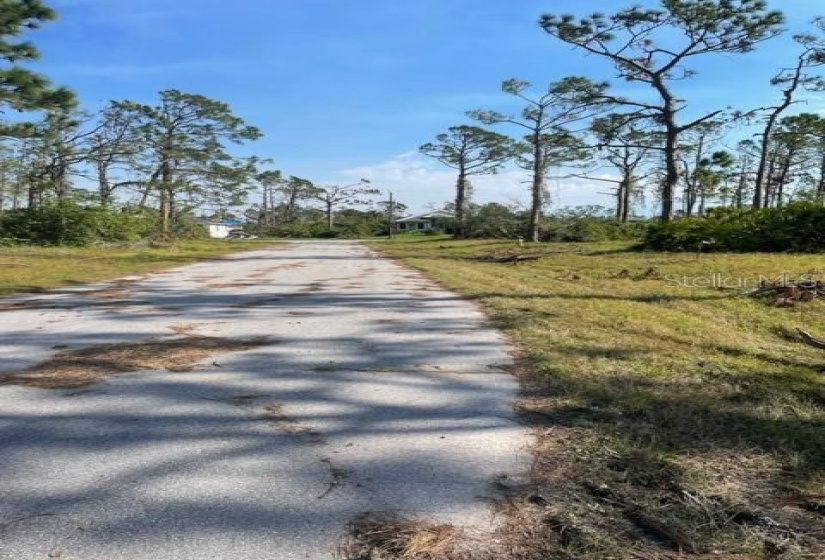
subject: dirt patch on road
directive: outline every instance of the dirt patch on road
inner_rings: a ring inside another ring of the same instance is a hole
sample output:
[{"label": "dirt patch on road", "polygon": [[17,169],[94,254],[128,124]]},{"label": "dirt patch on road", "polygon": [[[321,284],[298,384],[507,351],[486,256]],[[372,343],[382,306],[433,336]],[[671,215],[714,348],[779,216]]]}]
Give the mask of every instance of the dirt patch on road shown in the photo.
[{"label": "dirt patch on road", "polygon": [[260,285],[256,282],[244,281],[236,281],[238,282],[216,283],[207,284],[206,287],[212,289],[219,289],[239,287],[248,287]]},{"label": "dirt patch on road", "polygon": [[465,538],[463,531],[450,524],[437,524],[403,518],[394,514],[370,512],[358,516],[350,523],[351,533],[349,540],[338,549],[336,556],[339,560],[358,560],[365,559],[388,560],[470,560],[471,554],[464,550]]},{"label": "dirt patch on road", "polygon": [[215,337],[189,336],[168,340],[99,345],[87,348],[60,352],[47,361],[24,370],[0,373],[0,384],[15,384],[48,389],[75,388],[97,383],[110,375],[142,370],[165,370],[173,372],[191,371],[194,365],[210,356],[223,353],[245,351],[263,346],[271,342],[265,337],[243,340]]},{"label": "dirt patch on road", "polygon": [[322,434],[316,430],[287,415],[282,404],[274,403],[276,404],[270,404],[264,407],[263,418],[270,423],[272,427],[285,434],[305,436],[310,436],[315,440],[321,438],[316,442],[320,443],[323,438]]},{"label": "dirt patch on road", "polygon": [[186,335],[190,334],[201,326],[198,324],[190,323],[188,324],[179,324],[167,326],[166,328],[171,331],[177,334]]},{"label": "dirt patch on road", "polygon": [[304,293],[312,293],[324,290],[324,284],[317,282],[315,282],[306,287],[298,291]]}]

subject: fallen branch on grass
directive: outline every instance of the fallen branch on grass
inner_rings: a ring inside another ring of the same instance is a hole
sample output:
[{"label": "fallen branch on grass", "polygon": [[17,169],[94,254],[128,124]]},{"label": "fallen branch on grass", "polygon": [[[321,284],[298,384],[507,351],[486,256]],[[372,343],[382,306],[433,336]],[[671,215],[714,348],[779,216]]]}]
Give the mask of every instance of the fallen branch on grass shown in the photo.
[{"label": "fallen branch on grass", "polygon": [[606,504],[621,509],[624,516],[642,530],[669,544],[675,551],[697,554],[706,552],[705,546],[696,542],[682,530],[658,520],[652,515],[645,513],[642,507],[620,493],[613,490],[605,485],[597,485],[593,483],[586,482],[582,485],[593,497]]},{"label": "fallen branch on grass", "polygon": [[816,348],[825,350],[825,340],[819,339],[815,337],[809,333],[801,329],[797,329],[804,343],[808,345]]},{"label": "fallen branch on grass", "polygon": [[750,297],[770,297],[775,298],[772,303],[779,306],[792,306],[799,302],[808,302],[821,298],[825,298],[825,282],[808,280],[803,280],[792,283],[788,283],[780,281],[774,282],[763,282],[759,287],[743,294]]},{"label": "fallen branch on grass", "polygon": [[536,255],[513,255],[509,256],[495,258],[493,262],[502,263],[508,263],[517,264],[520,262],[534,261],[542,258],[542,256]]}]

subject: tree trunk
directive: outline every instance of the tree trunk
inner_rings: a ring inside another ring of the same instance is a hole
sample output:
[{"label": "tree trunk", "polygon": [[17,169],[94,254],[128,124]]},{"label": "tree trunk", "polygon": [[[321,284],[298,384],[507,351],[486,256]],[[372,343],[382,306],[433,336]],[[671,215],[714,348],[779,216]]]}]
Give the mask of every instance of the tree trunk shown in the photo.
[{"label": "tree trunk", "polygon": [[766,123],[765,128],[762,134],[762,139],[760,148],[759,161],[754,187],[753,206],[754,209],[760,209],[768,206],[768,194],[772,163],[770,156],[770,140],[778,117],[780,112],[775,110],[769,117]]},{"label": "tree trunk", "polygon": [[742,208],[744,205],[744,201],[746,193],[747,181],[747,169],[750,163],[748,159],[744,158],[741,166],[739,178],[735,192],[733,204],[737,208]]},{"label": "tree trunk", "polygon": [[674,195],[677,188],[680,176],[678,165],[678,134],[674,128],[669,127],[666,134],[665,153],[665,164],[666,170],[664,182],[662,186],[661,199],[662,204],[660,218],[661,222],[667,222],[671,221],[673,214]]},{"label": "tree trunk", "polygon": [[0,213],[2,213],[4,209],[7,192],[9,185],[9,178],[5,171],[0,172]]},{"label": "tree trunk", "polygon": [[263,220],[259,219],[259,222],[263,222],[263,224],[267,224],[268,220],[269,208],[269,192],[270,186],[266,184],[262,184],[262,214]]},{"label": "tree trunk", "polygon": [[624,222],[624,194],[626,187],[626,180],[622,180],[619,184],[617,188],[616,195],[616,201],[615,218],[617,222]]},{"label": "tree trunk", "polygon": [[174,189],[173,184],[175,179],[171,161],[168,158],[163,161],[161,168],[160,208],[161,226],[162,233],[170,233],[172,229],[173,213],[172,199],[174,196]]},{"label": "tree trunk", "polygon": [[455,212],[456,230],[454,237],[461,239],[467,237],[466,216],[467,175],[463,165],[459,167],[459,172],[456,185]]},{"label": "tree trunk", "polygon": [[758,208],[765,208],[770,207],[770,204],[773,199],[773,193],[775,189],[775,173],[776,163],[775,156],[770,158],[766,178],[764,186],[764,190],[762,194],[762,205]]},{"label": "tree trunk", "polygon": [[333,219],[333,202],[328,199],[325,201],[326,207],[326,214],[328,230],[332,230],[334,226]]},{"label": "tree trunk", "polygon": [[110,205],[112,190],[110,181],[108,175],[108,163],[105,158],[98,158],[96,161],[97,172],[98,176],[98,186],[101,205],[106,206]]},{"label": "tree trunk", "polygon": [[[793,104],[793,97],[803,80],[803,70],[808,62],[812,51],[809,47],[799,57],[789,84],[782,92],[783,100],[779,105],[774,107],[766,122],[762,135],[760,150],[760,157],[754,189],[753,208],[759,209],[765,206],[768,198],[766,192],[766,175],[768,169],[769,147],[775,126],[781,114]],[[770,174],[767,178],[770,181]]]},{"label": "tree trunk", "polygon": [[531,195],[531,205],[528,223],[527,240],[534,242],[539,242],[539,224],[542,212],[545,172],[543,148],[537,132],[533,148],[533,157]]},{"label": "tree trunk", "polygon": [[671,221],[674,213],[674,199],[680,178],[679,165],[679,135],[681,131],[676,122],[676,110],[674,97],[660,77],[652,85],[658,90],[664,102],[662,113],[663,124],[665,128],[665,144],[664,148],[665,168],[665,176],[661,191],[661,206],[660,221],[665,222]]},{"label": "tree trunk", "polygon": [[291,221],[294,217],[297,204],[298,191],[297,188],[291,188],[285,211],[285,221]]}]

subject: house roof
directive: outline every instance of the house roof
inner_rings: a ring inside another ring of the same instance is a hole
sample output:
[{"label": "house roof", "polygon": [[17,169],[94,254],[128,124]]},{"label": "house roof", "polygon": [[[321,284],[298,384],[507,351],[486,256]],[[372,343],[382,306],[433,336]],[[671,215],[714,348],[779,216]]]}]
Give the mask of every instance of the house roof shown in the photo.
[{"label": "house roof", "polygon": [[236,226],[242,225],[243,223],[241,220],[231,219],[215,220],[213,219],[201,218],[197,220],[202,224],[209,225]]},{"label": "house roof", "polygon": [[433,212],[417,215],[410,216],[396,220],[396,223],[403,223],[414,222],[427,221],[437,219],[447,219],[452,218],[455,216],[449,212],[441,211],[435,211]]}]

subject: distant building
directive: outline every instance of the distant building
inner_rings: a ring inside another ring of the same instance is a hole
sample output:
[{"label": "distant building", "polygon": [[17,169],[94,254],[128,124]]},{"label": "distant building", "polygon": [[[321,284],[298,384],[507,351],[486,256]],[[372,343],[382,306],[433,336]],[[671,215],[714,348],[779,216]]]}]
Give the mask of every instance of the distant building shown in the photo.
[{"label": "distant building", "polygon": [[451,223],[454,218],[453,214],[443,211],[437,211],[429,213],[402,218],[395,221],[394,226],[396,231],[401,232],[429,231],[436,230],[445,230],[449,229]]},{"label": "distant building", "polygon": [[222,239],[228,237],[230,231],[234,230],[241,229],[243,224],[241,221],[229,219],[223,220],[212,220],[204,219],[199,221],[208,231],[210,238],[220,238]]}]

